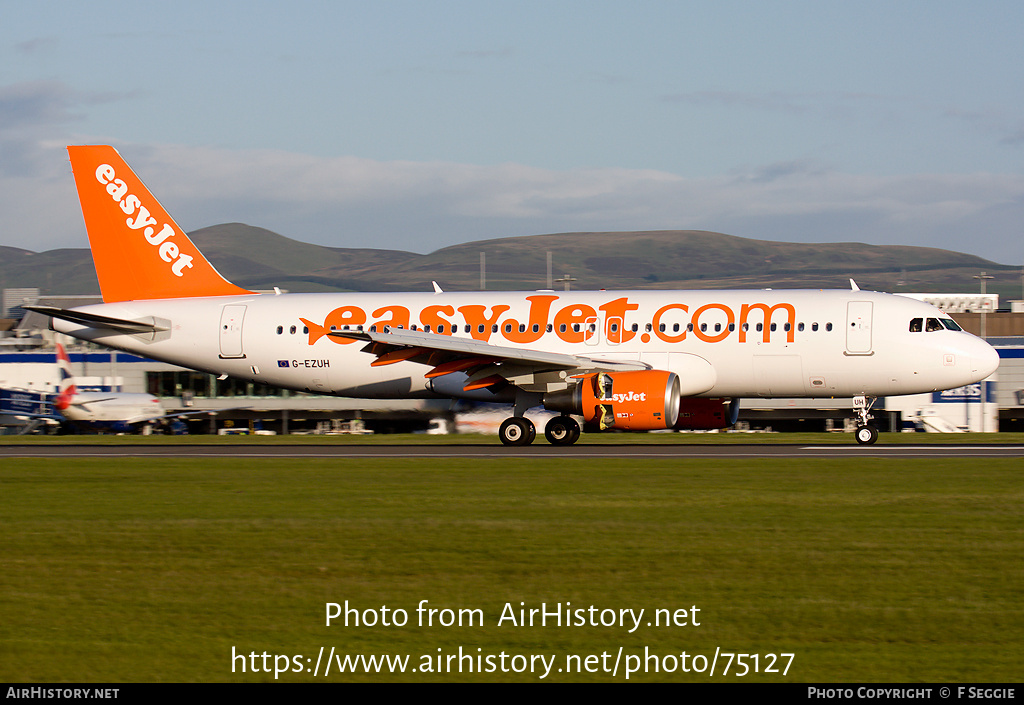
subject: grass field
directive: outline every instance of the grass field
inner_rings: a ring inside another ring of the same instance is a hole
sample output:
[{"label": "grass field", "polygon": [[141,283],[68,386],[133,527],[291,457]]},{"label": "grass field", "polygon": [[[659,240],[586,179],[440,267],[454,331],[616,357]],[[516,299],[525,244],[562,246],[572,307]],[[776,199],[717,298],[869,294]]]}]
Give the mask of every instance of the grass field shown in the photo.
[{"label": "grass field", "polygon": [[[273,681],[275,663],[283,681],[311,680],[321,646],[338,654],[409,655],[409,674],[331,672],[330,681],[625,681],[626,656],[656,655],[673,672],[631,673],[630,680],[769,680],[834,682],[1019,681],[1024,645],[1024,533],[1020,512],[1024,491],[1019,460],[600,460],[216,460],[33,460],[7,457],[0,469],[0,681]],[[616,626],[497,626],[505,604],[529,609],[568,603],[574,608],[646,610],[637,630]],[[361,610],[404,609],[407,626],[325,626],[325,605],[347,601]],[[416,607],[423,599],[434,609],[479,609],[484,625],[418,626]],[[737,660],[727,676],[694,670],[719,651],[759,655],[756,672],[737,679]],[[491,673],[423,672],[424,659],[457,670],[461,653],[493,657]],[[655,610],[692,608],[700,626],[647,626]],[[509,672],[515,655],[554,657],[552,672]],[[771,654],[794,653],[787,673],[764,673]],[[623,647],[617,673],[587,671],[583,664],[610,668]],[[583,672],[558,672],[569,663],[580,663]],[[653,660],[632,663],[653,670]]]}]

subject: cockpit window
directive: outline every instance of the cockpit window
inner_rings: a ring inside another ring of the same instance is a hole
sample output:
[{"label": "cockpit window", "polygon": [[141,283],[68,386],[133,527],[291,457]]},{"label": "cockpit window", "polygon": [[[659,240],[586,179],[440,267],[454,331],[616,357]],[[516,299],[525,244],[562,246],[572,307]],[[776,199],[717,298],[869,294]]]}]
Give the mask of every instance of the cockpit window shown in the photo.
[{"label": "cockpit window", "polygon": [[943,326],[939,321],[939,319],[933,318],[928,318],[926,325],[926,332],[931,332],[943,330]]},{"label": "cockpit window", "polygon": [[909,332],[922,332],[923,328],[923,318],[915,318],[910,321]]},{"label": "cockpit window", "polygon": [[941,323],[949,330],[954,331],[962,331],[962,329],[954,320],[950,319],[940,319]]}]

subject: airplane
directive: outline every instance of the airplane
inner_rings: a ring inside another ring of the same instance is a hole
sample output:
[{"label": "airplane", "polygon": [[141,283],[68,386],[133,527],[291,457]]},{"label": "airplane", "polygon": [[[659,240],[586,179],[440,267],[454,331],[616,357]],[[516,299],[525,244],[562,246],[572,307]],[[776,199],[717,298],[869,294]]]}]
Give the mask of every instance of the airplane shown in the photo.
[{"label": "airplane", "polygon": [[0,399],[0,414],[9,417],[3,425],[23,425],[31,421],[30,429],[42,424],[59,425],[65,429],[105,432],[126,433],[138,430],[140,426],[171,418],[214,413],[209,411],[167,412],[157,397],[147,393],[81,391],[72,373],[70,359],[62,344],[56,343],[56,361],[59,369],[60,379],[57,393],[17,389],[5,390]]},{"label": "airplane", "polygon": [[53,402],[54,409],[58,412],[61,418],[75,427],[111,431],[122,433],[132,431],[141,424],[153,422],[169,416],[156,396],[146,393],[108,392],[79,391],[72,373],[70,360],[63,346],[57,342],[56,349],[57,362],[60,369],[60,383],[59,390]]},{"label": "airplane", "polygon": [[204,257],[112,146],[68,146],[104,303],[69,309],[39,306],[25,307],[52,316],[51,328],[71,336],[188,368],[306,392],[360,398],[444,398],[506,403],[512,408],[497,434],[504,445],[529,445],[537,429],[523,414],[538,405],[559,414],[545,424],[544,436],[553,445],[573,445],[583,431],[725,428],[735,423],[741,397],[852,398],[857,419],[856,442],[871,445],[878,437],[869,412],[879,396],[932,392],[979,382],[998,367],[997,352],[930,304],[899,296],[860,290],[851,280],[851,290],[793,290],[446,292],[435,284],[433,293],[254,293],[229,282]]}]

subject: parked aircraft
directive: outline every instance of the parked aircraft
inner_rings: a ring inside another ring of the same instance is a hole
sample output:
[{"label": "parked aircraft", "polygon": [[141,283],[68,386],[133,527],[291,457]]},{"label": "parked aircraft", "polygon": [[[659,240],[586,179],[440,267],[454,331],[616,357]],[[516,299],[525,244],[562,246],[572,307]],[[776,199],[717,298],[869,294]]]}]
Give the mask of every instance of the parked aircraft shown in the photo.
[{"label": "parked aircraft", "polygon": [[118,432],[130,432],[141,424],[154,422],[168,416],[158,398],[152,394],[120,392],[91,392],[79,390],[72,373],[70,360],[63,346],[58,343],[56,347],[61,380],[59,391],[53,402],[55,410],[68,422],[77,427],[93,430],[106,430]]},{"label": "parked aircraft", "polygon": [[874,443],[878,432],[869,424],[871,407],[878,396],[931,392],[978,382],[994,372],[999,362],[994,349],[929,304],[889,294],[852,290],[442,292],[408,293],[255,294],[229,282],[208,262],[111,146],[68,147],[104,303],[72,309],[31,307],[53,317],[52,328],[68,335],[185,367],[303,391],[359,398],[443,397],[509,403],[513,409],[499,430],[500,441],[511,446],[532,443],[537,430],[523,413],[536,405],[560,413],[545,425],[545,437],[555,445],[574,444],[583,430],[713,429],[734,424],[741,397],[852,397],[860,423],[855,435],[858,443]]}]

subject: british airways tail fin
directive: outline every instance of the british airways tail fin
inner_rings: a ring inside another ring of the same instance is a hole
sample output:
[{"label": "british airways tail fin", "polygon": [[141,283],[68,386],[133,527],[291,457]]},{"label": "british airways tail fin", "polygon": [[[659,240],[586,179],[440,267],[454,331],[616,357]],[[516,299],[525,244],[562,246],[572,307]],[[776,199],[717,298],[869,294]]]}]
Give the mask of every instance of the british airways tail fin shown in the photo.
[{"label": "british airways tail fin", "polygon": [[68,146],[69,153],[103,299],[106,303],[132,300],[232,295],[251,293],[226,280],[206,259],[112,146]]},{"label": "british airways tail fin", "polygon": [[57,361],[60,371],[60,382],[59,391],[55,400],[55,405],[58,410],[63,411],[70,406],[74,397],[77,393],[74,377],[71,372],[70,361],[68,356],[63,346],[59,342],[56,346],[57,356]]}]

